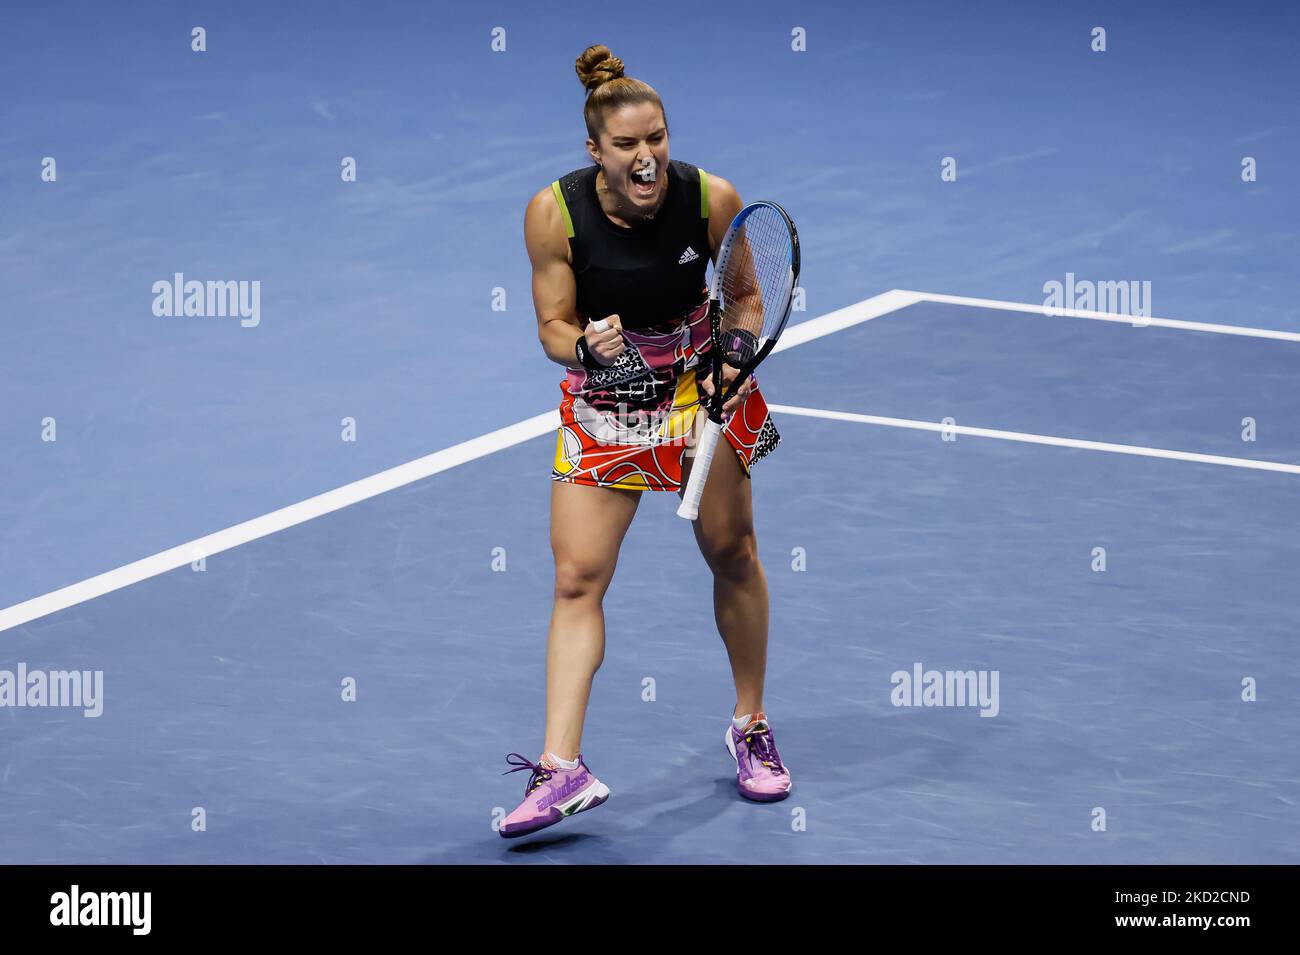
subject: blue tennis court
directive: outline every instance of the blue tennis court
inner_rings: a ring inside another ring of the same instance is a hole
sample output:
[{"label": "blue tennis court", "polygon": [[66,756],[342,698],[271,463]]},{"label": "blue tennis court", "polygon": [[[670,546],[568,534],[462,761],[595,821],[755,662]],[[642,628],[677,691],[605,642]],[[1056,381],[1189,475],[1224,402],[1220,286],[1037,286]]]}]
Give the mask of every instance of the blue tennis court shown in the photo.
[{"label": "blue tennis court", "polygon": [[[670,0],[555,16],[532,5],[179,5],[59,0],[6,14],[0,49],[7,112],[0,151],[0,863],[1300,863],[1300,619],[1295,584],[1300,568],[1300,294],[1295,273],[1300,197],[1288,172],[1300,135],[1278,105],[1300,100],[1295,4],[1253,3],[1238,16],[1173,2],[976,7],[947,0],[881,7],[754,0],[744,15]],[[712,579],[673,494],[645,494],[604,605],[608,638],[581,749],[611,801],[525,840],[505,843],[494,828],[523,794],[504,757],[543,746],[547,625],[554,594],[548,511],[562,372],[540,349],[522,225],[529,196],[590,161],[574,57],[603,42],[663,96],[673,155],[789,210],[802,240],[798,304],[777,350],[757,373],[782,441],[753,471],[754,515],[772,603],[765,704],[795,783],[789,800],[764,806],[741,801],[722,738],[735,690],[712,610]],[[1141,309],[1066,296],[1067,310],[1047,307],[1053,283],[1141,292]],[[230,288],[233,311],[177,308],[187,280]]]}]

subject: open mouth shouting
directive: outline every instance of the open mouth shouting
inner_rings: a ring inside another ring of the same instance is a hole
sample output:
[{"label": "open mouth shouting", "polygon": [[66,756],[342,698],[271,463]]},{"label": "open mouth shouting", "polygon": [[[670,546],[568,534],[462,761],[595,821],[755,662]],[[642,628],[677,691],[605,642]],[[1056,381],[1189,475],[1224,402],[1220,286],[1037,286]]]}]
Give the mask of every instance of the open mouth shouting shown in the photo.
[{"label": "open mouth shouting", "polygon": [[634,168],[630,175],[633,194],[638,197],[645,198],[651,197],[655,192],[657,184],[657,166],[654,157],[649,157],[638,167]]}]

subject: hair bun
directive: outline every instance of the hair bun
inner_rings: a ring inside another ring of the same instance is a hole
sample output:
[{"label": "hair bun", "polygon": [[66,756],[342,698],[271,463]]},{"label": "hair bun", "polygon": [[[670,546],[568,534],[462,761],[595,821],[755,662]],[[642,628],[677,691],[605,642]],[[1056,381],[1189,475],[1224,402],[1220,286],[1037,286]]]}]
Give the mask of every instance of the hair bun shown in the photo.
[{"label": "hair bun", "polygon": [[625,69],[623,61],[612,54],[608,47],[602,44],[597,44],[587,48],[577,59],[575,69],[582,84],[589,92],[604,83],[625,76]]}]

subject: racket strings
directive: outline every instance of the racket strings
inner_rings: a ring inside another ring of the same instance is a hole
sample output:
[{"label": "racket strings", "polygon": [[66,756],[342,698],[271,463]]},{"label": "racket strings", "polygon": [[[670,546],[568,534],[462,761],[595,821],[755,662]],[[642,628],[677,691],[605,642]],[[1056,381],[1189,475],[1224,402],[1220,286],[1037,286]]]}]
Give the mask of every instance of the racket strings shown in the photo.
[{"label": "racket strings", "polygon": [[789,229],[783,217],[773,209],[760,208],[745,219],[733,240],[720,281],[720,327],[722,339],[733,359],[748,360],[766,340],[778,334],[785,318],[791,290],[790,286],[792,242]]}]

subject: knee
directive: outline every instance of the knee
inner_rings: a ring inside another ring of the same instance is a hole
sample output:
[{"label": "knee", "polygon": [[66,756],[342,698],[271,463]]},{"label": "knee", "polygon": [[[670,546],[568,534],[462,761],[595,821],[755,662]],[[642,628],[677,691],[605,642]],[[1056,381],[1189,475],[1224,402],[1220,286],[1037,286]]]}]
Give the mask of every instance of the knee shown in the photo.
[{"label": "knee", "polygon": [[720,575],[730,579],[742,579],[750,575],[759,564],[757,541],[754,531],[750,528],[741,531],[709,536],[702,536],[700,540],[701,551],[706,562],[715,575]]},{"label": "knee", "polygon": [[566,560],[556,559],[555,594],[556,599],[572,600],[601,599],[609,583],[609,575],[606,569],[588,562],[577,560]]}]

